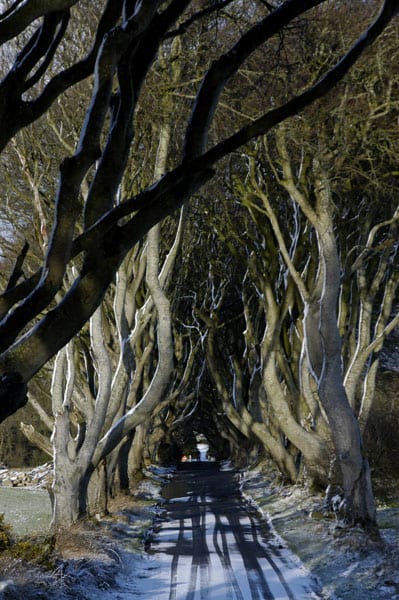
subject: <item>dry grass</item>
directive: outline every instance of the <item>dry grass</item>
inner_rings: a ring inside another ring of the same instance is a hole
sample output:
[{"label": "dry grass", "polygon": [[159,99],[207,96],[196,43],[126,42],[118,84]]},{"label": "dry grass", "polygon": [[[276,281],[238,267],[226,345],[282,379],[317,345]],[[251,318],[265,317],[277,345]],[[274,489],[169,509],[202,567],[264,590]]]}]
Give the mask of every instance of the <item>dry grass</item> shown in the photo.
[{"label": "dry grass", "polygon": [[107,550],[108,545],[105,542],[104,532],[100,526],[89,521],[81,521],[67,529],[59,531],[56,535],[55,551],[58,557],[64,560],[74,560],[78,559],[108,561],[109,559],[109,554]]}]

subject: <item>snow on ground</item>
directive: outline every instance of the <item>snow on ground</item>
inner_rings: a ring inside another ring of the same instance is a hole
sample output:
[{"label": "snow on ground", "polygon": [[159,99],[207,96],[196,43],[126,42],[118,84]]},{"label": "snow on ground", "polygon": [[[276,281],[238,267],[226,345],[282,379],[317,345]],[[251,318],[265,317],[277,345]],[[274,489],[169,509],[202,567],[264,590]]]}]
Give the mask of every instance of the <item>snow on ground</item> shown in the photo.
[{"label": "snow on ground", "polygon": [[326,598],[333,600],[399,600],[399,506],[393,507],[381,506],[377,511],[382,540],[371,541],[359,527],[347,529],[335,518],[322,518],[323,497],[308,495],[301,487],[281,487],[270,485],[265,481],[265,476],[252,471],[248,474],[244,490],[268,518],[287,546],[295,553],[314,576],[322,583]]},{"label": "snow on ground", "polygon": [[[164,600],[164,590],[169,588],[169,572],[162,569],[163,557],[149,555],[143,552],[145,531],[162,508],[154,507],[160,498],[159,491],[161,482],[170,475],[166,470],[153,469],[152,478],[141,484],[136,500],[126,499],[122,507],[116,508],[112,516],[86,532],[59,564],[51,573],[16,562],[6,567],[0,563],[0,600],[40,599],[75,600],[132,600],[136,598],[152,600]],[[377,513],[384,543],[370,541],[360,529],[342,530],[338,521],[319,517],[323,498],[307,494],[300,487],[283,487],[266,480],[265,475],[252,471],[244,477],[244,492],[271,522],[280,537],[278,543],[291,549],[323,586],[326,600],[399,600],[399,507],[381,507]]]},{"label": "snow on ground", "polygon": [[[277,486],[265,481],[265,475],[254,472],[245,475],[244,493],[265,516],[276,530],[277,542],[291,550],[298,557],[298,569],[306,568],[322,585],[326,600],[399,600],[399,508],[380,507],[378,511],[378,517],[384,544],[370,541],[359,528],[344,530],[336,520],[321,518],[319,512],[324,498],[307,494],[302,488]],[[169,566],[162,557],[145,555],[127,550],[125,546],[120,555],[124,566],[116,579],[117,587],[101,592],[93,589],[93,595],[87,596],[88,600],[131,600],[138,598],[157,600],[168,600],[164,593],[169,587]],[[147,493],[152,489],[148,486]]]}]

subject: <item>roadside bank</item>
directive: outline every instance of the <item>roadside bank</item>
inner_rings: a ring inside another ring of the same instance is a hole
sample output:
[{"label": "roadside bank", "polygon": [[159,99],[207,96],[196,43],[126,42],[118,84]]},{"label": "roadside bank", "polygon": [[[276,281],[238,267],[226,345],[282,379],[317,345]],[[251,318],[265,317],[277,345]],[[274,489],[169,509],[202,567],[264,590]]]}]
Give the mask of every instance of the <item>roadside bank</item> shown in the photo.
[{"label": "roadside bank", "polygon": [[399,506],[380,505],[377,511],[382,543],[370,540],[360,527],[346,529],[332,514],[323,516],[323,497],[309,494],[300,486],[279,486],[270,481],[259,471],[255,470],[245,473],[243,491],[269,519],[276,532],[281,536],[282,540],[300,559],[322,585],[329,600],[399,600]]}]

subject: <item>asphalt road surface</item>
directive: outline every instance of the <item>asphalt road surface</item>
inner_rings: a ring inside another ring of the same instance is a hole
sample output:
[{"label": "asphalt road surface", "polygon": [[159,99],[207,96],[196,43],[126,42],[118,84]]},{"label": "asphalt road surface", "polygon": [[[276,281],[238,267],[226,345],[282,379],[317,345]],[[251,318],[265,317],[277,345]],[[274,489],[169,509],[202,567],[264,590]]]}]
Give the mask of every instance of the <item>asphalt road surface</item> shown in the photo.
[{"label": "asphalt road surface", "polygon": [[216,463],[182,463],[171,482],[164,486],[162,493],[165,500],[164,511],[158,524],[148,550],[162,567],[154,570],[153,577],[163,580],[163,584],[154,596],[154,600],[279,600],[305,600],[322,598],[316,583],[296,558],[283,546],[266,521],[240,493],[239,474],[231,470],[221,470]]}]

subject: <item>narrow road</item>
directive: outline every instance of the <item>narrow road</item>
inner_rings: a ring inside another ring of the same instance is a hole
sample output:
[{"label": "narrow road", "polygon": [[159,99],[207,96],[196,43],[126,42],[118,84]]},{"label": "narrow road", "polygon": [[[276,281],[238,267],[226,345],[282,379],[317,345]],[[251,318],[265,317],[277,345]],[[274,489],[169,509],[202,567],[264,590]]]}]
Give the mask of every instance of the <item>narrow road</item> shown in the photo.
[{"label": "narrow road", "polygon": [[[165,500],[164,511],[149,548],[150,554],[162,564],[163,591],[154,600],[166,599],[171,600],[305,600],[321,598],[315,583],[296,558],[283,547],[265,520],[241,495],[239,485],[239,475],[234,471],[222,471],[216,464],[198,462],[181,465],[170,483],[164,486],[162,493]],[[160,573],[157,568],[152,575],[159,578]]]}]

